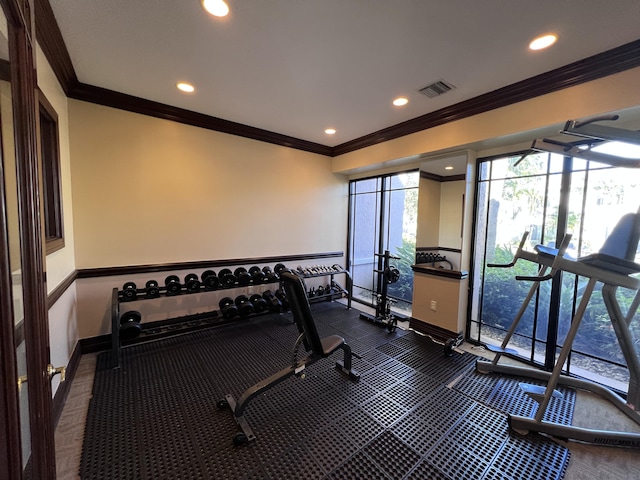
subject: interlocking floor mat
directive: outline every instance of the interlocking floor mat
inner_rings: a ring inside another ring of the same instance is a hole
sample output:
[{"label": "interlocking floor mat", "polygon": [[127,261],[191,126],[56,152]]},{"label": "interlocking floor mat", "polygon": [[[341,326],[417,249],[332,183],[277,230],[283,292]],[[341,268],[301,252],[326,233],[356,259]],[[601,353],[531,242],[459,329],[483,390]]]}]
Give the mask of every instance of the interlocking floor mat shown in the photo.
[{"label": "interlocking floor mat", "polygon": [[[306,378],[292,377],[251,401],[244,413],[258,439],[244,446],[233,446],[232,436],[239,431],[230,411],[217,409],[216,402],[231,392],[237,399],[245,389],[289,365],[297,331],[290,314],[268,315],[123,349],[120,369],[109,369],[109,351],[99,356],[86,426],[80,474],[83,479],[477,479],[561,479],[569,459],[568,449],[540,435],[522,437],[508,431],[506,413],[529,415],[535,406],[507,377],[474,373],[475,356],[467,353],[444,358],[442,347],[413,332],[398,329],[393,333],[358,318],[358,313],[334,302],[312,305],[320,336],[340,334],[363,359],[353,361],[362,378],[355,384],[334,370],[334,363],[342,357],[341,351],[307,368]],[[569,393],[557,407],[549,406],[550,415],[571,421],[574,397]]]}]

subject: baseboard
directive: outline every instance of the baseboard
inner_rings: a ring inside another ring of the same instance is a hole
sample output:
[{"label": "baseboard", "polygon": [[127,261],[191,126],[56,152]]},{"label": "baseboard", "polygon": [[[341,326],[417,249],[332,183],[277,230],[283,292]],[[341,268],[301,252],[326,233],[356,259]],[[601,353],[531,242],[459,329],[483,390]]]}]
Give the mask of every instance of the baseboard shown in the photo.
[{"label": "baseboard", "polygon": [[99,352],[111,349],[111,334],[105,334],[99,336],[80,339],[79,343],[81,352],[82,355],[86,354]]},{"label": "baseboard", "polygon": [[445,342],[450,339],[458,337],[462,335],[462,332],[455,332],[418,320],[411,316],[409,326],[412,329],[424,334],[429,335],[435,339],[439,341]]},{"label": "baseboard", "polygon": [[52,401],[52,405],[51,412],[53,424],[55,429],[60,418],[70,390],[71,386],[79,365],[82,353],[81,351],[80,342],[77,342],[67,365],[65,375],[65,381],[60,383]]}]

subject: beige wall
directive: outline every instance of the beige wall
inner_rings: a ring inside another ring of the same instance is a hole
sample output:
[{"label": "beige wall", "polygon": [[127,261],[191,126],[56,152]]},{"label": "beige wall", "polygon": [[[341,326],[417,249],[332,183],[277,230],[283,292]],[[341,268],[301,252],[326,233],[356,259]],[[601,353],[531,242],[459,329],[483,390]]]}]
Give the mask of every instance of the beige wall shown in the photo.
[{"label": "beige wall", "polygon": [[418,210],[418,216],[416,238],[416,247],[434,247],[439,245],[440,229],[440,207],[441,183],[434,180],[424,178],[420,178],[419,185]]},{"label": "beige wall", "polygon": [[460,249],[462,245],[462,239],[463,203],[466,185],[464,180],[459,181],[443,182],[440,187],[440,212],[439,235],[439,246],[449,248]]},{"label": "beige wall", "polygon": [[346,250],[346,237],[348,183],[346,177],[331,173],[331,159],[323,156],[70,99],[70,119],[76,259],[77,268],[103,267],[320,252]]}]

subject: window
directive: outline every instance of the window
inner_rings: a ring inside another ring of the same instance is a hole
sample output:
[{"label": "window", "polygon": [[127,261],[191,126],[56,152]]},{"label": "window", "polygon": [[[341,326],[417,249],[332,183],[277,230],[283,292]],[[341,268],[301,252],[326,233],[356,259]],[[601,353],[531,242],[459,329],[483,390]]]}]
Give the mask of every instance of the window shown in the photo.
[{"label": "window", "polygon": [[[490,267],[491,263],[505,264],[511,260],[524,231],[530,231],[525,248],[531,252],[536,244],[557,246],[565,234],[572,234],[567,253],[577,258],[597,251],[622,215],[638,210],[637,190],[640,185],[640,170],[617,168],[582,159],[543,153],[528,156],[517,166],[513,166],[520,155],[484,159],[478,164],[471,302],[471,313],[467,332],[472,340],[484,343],[500,344],[531,286],[531,282],[514,280],[516,275],[528,276],[537,274],[538,266],[526,261],[520,261],[512,268],[503,269]],[[554,365],[556,354],[563,343],[587,279],[563,271],[550,281],[543,282],[523,316],[509,346],[516,349],[525,360],[549,369]],[[626,390],[628,372],[603,301],[598,284],[579,329],[566,368],[568,372],[603,383],[619,390]],[[625,305],[630,304],[634,293],[621,288],[617,293]],[[637,318],[630,326],[635,338],[640,338],[640,326]]]},{"label": "window", "polygon": [[40,165],[41,197],[44,235],[47,255],[64,247],[63,217],[61,193],[58,120],[57,114],[51,105],[42,93],[38,92],[39,109],[38,130],[38,149]]},{"label": "window", "polygon": [[389,250],[390,254],[400,258],[392,260],[391,264],[400,270],[400,280],[388,286],[388,296],[395,300],[394,310],[407,314],[411,312],[413,281],[413,274],[411,267],[415,262],[418,188],[419,184],[419,171],[408,172],[350,181],[349,266],[353,281],[353,300],[370,305],[374,304],[374,296],[382,291],[378,283],[378,276],[373,270],[377,268],[378,258],[375,254],[383,254],[385,250]]}]

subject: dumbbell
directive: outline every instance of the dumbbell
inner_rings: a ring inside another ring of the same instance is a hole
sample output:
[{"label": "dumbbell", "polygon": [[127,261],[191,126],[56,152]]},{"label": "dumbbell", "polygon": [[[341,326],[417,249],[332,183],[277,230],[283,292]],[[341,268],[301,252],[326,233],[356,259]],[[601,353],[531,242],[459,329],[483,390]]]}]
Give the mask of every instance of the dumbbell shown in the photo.
[{"label": "dumbbell", "polygon": [[324,286],[320,285],[317,289],[317,296],[321,296],[325,294],[325,291]]},{"label": "dumbbell", "polygon": [[204,285],[205,290],[215,290],[220,286],[220,281],[216,273],[212,270],[207,270],[202,273],[201,278]]},{"label": "dumbbell", "polygon": [[249,274],[251,275],[252,279],[252,283],[256,285],[259,284],[265,283],[265,282],[267,278],[263,271],[258,266],[254,266],[249,269]]},{"label": "dumbbell", "polygon": [[234,275],[237,279],[239,285],[243,286],[247,286],[251,283],[252,277],[244,267],[239,267],[234,270]]},{"label": "dumbbell", "polygon": [[248,297],[245,295],[239,295],[235,300],[235,305],[237,306],[240,316],[244,317],[248,316],[253,312],[254,308]]},{"label": "dumbbell", "polygon": [[279,276],[282,271],[287,269],[287,268],[284,264],[280,263],[279,263],[275,265],[274,269],[275,273]]},{"label": "dumbbell", "polygon": [[233,299],[229,297],[224,297],[219,301],[219,305],[222,315],[226,319],[232,319],[236,317],[239,313],[238,307],[234,303]]},{"label": "dumbbell", "polygon": [[140,334],[142,329],[141,324],[141,316],[140,312],[136,311],[129,311],[121,315],[120,319],[119,336],[121,339],[128,340],[136,338]]},{"label": "dumbbell", "polygon": [[267,310],[268,306],[267,301],[259,294],[254,294],[249,297],[249,301],[253,304],[253,311],[256,313],[261,313]]},{"label": "dumbbell", "polygon": [[279,278],[278,274],[275,273],[269,266],[265,266],[262,270],[266,278],[264,282],[265,283],[269,283],[277,281]]},{"label": "dumbbell", "polygon": [[132,301],[136,299],[137,297],[137,288],[135,283],[133,282],[127,282],[123,285],[122,292],[122,300],[125,301]]},{"label": "dumbbell", "polygon": [[155,280],[150,280],[146,282],[145,289],[145,294],[146,298],[156,298],[160,296],[160,291],[158,282]]},{"label": "dumbbell", "polygon": [[195,293],[199,291],[201,287],[201,284],[197,275],[193,273],[190,273],[185,276],[184,282],[186,289],[188,293]]},{"label": "dumbbell", "polygon": [[278,313],[282,311],[282,303],[278,298],[274,296],[271,290],[267,290],[262,294],[262,298],[266,301],[267,307],[271,312],[278,312]]},{"label": "dumbbell", "polygon": [[236,278],[233,274],[230,269],[223,269],[218,273],[218,277],[223,287],[232,287],[234,286],[236,282]]},{"label": "dumbbell", "polygon": [[166,291],[168,296],[180,294],[181,286],[179,277],[175,275],[170,275],[165,278],[165,285]]},{"label": "dumbbell", "polygon": [[280,288],[275,291],[275,297],[281,302],[283,311],[287,311],[289,308],[289,303],[286,297],[286,294],[283,289]]},{"label": "dumbbell", "polygon": [[309,290],[308,295],[308,297],[311,298],[316,296],[316,291],[315,287],[313,287]]}]

